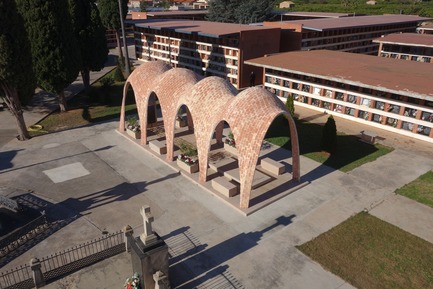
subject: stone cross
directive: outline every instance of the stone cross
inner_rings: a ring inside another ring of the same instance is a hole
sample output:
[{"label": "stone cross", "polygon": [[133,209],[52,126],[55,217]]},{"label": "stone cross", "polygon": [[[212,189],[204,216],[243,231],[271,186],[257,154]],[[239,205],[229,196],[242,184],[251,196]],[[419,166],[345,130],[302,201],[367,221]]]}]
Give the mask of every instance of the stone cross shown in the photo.
[{"label": "stone cross", "polygon": [[149,245],[157,241],[157,238],[152,229],[152,222],[154,221],[154,217],[152,215],[150,211],[150,207],[146,205],[141,208],[140,213],[143,216],[144,233],[139,236],[141,240],[145,245]]}]

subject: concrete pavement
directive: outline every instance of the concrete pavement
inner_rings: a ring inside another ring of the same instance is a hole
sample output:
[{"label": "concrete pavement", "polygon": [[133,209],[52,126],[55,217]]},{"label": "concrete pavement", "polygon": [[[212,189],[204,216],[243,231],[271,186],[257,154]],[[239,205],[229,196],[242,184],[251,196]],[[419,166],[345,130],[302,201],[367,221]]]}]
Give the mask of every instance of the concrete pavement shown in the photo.
[{"label": "concrete pavement", "polygon": [[[139,207],[145,204],[149,204],[155,217],[154,229],[169,243],[171,258],[170,277],[174,288],[213,288],[211,284],[219,284],[228,288],[351,288],[351,286],[302,254],[294,247],[317,236],[364,209],[374,207],[373,212],[379,210],[395,189],[412,180],[433,167],[433,159],[399,148],[375,162],[363,166],[347,174],[326,167],[301,156],[302,175],[312,182],[308,186],[247,217],[241,215],[212,195],[178,174],[156,158],[116,131],[117,122],[107,122],[95,125],[37,137],[27,142],[12,141],[3,146],[0,151],[1,164],[0,184],[34,191],[34,195],[49,202],[48,212],[58,213],[70,223],[3,267],[2,271],[27,262],[34,256],[41,257],[100,236],[104,230],[115,232],[128,223],[135,229],[135,234],[141,233],[142,227]],[[121,286],[131,270],[121,260],[114,272],[98,264],[59,281],[46,288],[62,288],[74,280],[75,284],[65,288],[112,288]],[[90,174],[62,181],[53,181],[44,171],[55,170],[71,164],[79,164]],[[410,214],[412,207],[406,211],[403,206],[402,214]],[[88,274],[102,274],[95,278]]]},{"label": "concrete pavement", "polygon": [[[58,217],[65,225],[0,269],[4,271],[28,262],[33,256],[42,257],[101,236],[103,231],[116,232],[129,223],[138,235],[143,231],[139,209],[144,204],[150,205],[155,219],[154,228],[168,243],[171,257],[170,278],[174,288],[351,288],[351,286],[302,254],[294,247],[319,235],[366,208],[373,214],[431,242],[431,236],[425,234],[429,221],[433,219],[433,209],[391,193],[433,167],[432,145],[384,132],[378,132],[382,143],[396,148],[393,152],[348,173],[336,171],[301,156],[302,178],[312,183],[247,217],[241,215],[223,202],[184,177],[116,131],[117,121],[112,121],[37,137],[25,142],[10,139],[0,146],[0,185],[34,191],[31,195],[45,202],[47,212]],[[131,273],[127,254],[121,254],[75,273],[50,285],[45,288],[120,288]],[[365,128],[336,117],[337,128],[345,133],[357,133]],[[314,122],[325,122],[328,116],[296,107],[302,117]],[[72,166],[74,172],[61,179],[51,178],[49,172],[60,174],[61,170]],[[11,196],[22,192],[10,191]]]}]

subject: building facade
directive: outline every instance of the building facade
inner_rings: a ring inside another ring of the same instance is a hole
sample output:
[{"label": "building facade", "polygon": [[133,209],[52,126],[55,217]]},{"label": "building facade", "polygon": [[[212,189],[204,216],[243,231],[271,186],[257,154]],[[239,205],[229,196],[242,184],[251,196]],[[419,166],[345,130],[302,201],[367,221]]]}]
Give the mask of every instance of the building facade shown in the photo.
[{"label": "building facade", "polygon": [[295,104],[319,111],[337,115],[344,118],[433,143],[433,91],[431,90],[432,68],[430,64],[376,57],[365,55],[322,50],[315,51],[303,51],[283,53],[251,60],[247,64],[255,65],[264,69],[263,83],[265,88],[274,93],[284,102],[289,95],[294,98]]},{"label": "building facade", "polygon": [[250,73],[254,72],[258,81],[262,78],[262,69],[244,64],[244,60],[255,58],[267,54],[279,52],[280,29],[245,25],[200,21],[178,20],[154,20],[135,25],[135,47],[137,59],[144,61],[152,61],[159,60],[167,63],[174,67],[182,67],[190,69],[201,75],[208,76],[214,75],[226,79],[234,86],[239,89],[250,85]]},{"label": "building facade", "polygon": [[392,34],[373,40],[373,42],[379,44],[379,51],[378,56],[390,58],[407,60],[430,63],[433,63],[433,34],[402,33]]},{"label": "building facade", "polygon": [[294,51],[298,47],[303,51],[324,49],[373,55],[377,55],[379,44],[371,42],[372,40],[387,34],[402,32],[416,32],[418,24],[431,18],[407,15],[380,15],[378,16],[367,16],[345,17],[318,19],[311,19],[290,21],[274,22],[265,22],[264,27],[278,27],[292,32],[286,36],[282,33],[281,45],[287,47],[293,48]]}]

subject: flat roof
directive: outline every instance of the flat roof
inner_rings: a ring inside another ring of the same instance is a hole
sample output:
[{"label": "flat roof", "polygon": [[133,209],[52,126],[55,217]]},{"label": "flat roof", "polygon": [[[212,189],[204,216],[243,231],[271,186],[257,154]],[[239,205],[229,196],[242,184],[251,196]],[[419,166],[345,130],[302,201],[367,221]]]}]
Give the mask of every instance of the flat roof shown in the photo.
[{"label": "flat roof", "polygon": [[208,10],[175,10],[173,11],[164,11],[146,12],[147,15],[152,16],[170,16],[189,15],[194,15],[207,14],[208,12]]},{"label": "flat roof", "polygon": [[378,43],[385,43],[402,45],[407,46],[414,46],[433,47],[433,34],[429,34],[407,33],[396,33],[394,34],[390,34],[373,40],[373,42]]},{"label": "flat roof", "polygon": [[345,28],[374,26],[386,24],[393,24],[413,22],[420,22],[429,20],[433,18],[422,17],[410,15],[376,15],[372,16],[362,16],[344,17],[336,18],[314,19],[300,20],[284,21],[282,22],[289,23],[302,24],[304,29],[308,29],[320,31],[340,29]]},{"label": "flat roof", "polygon": [[433,22],[429,22],[425,24],[418,27],[420,29],[433,30]]},{"label": "flat roof", "polygon": [[282,15],[292,16],[307,17],[329,18],[347,17],[348,16],[353,15],[353,13],[342,13],[322,12],[297,12],[277,11],[273,11],[273,14]]},{"label": "flat roof", "polygon": [[433,67],[431,63],[426,63],[358,54],[345,52],[325,50],[313,50],[311,51],[296,51],[277,54],[245,61],[246,64],[293,73],[301,74],[313,77],[322,78],[357,86],[372,88],[428,100],[433,101],[433,91],[431,88]]},{"label": "flat roof", "polygon": [[196,34],[202,36],[212,37],[216,38],[228,36],[237,35],[243,31],[261,30],[272,29],[280,29],[260,26],[245,25],[228,23],[224,23],[204,21],[189,20],[175,19],[172,20],[168,19],[152,19],[150,20],[146,20],[135,25],[138,27],[154,29],[161,30],[171,30],[179,33],[192,34]]}]

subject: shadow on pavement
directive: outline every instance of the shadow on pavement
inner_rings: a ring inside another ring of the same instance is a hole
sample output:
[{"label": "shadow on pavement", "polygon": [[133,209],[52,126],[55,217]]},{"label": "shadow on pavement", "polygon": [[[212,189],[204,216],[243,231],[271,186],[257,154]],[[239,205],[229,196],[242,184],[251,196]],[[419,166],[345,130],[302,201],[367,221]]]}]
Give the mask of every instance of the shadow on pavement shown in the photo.
[{"label": "shadow on pavement", "polygon": [[12,150],[8,151],[0,152],[0,171],[14,167],[12,161],[19,151],[22,151],[20,150]]},{"label": "shadow on pavement", "polygon": [[[192,255],[188,258],[186,255],[184,260],[170,266],[170,273],[172,285],[179,288],[195,288],[195,284],[201,284],[205,283],[210,279],[227,270],[228,266],[222,264],[243,253],[257,245],[265,233],[275,229],[280,226],[286,226],[292,223],[292,219],[296,216],[292,214],[289,216],[282,216],[276,219],[276,222],[260,231],[239,234],[197,254]],[[206,274],[198,279],[194,278],[203,274]],[[233,287],[231,288],[244,288],[242,287]],[[170,243],[166,244],[170,247]]]}]

